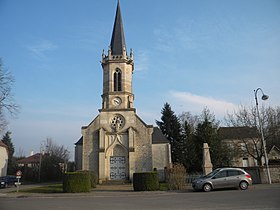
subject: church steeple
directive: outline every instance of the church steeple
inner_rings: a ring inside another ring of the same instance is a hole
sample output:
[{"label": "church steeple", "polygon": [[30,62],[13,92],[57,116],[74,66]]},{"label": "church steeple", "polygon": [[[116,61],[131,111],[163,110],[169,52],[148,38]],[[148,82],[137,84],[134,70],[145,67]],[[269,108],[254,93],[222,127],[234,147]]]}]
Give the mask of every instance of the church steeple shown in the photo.
[{"label": "church steeple", "polygon": [[110,46],[112,55],[126,55],[126,45],[125,41],[124,32],[123,26],[121,13],[120,6],[120,1],[118,0],[118,2],[115,19],[112,36]]},{"label": "church steeple", "polygon": [[120,1],[118,0],[114,25],[111,41],[108,51],[107,56],[103,50],[101,63],[103,70],[103,83],[102,106],[102,110],[130,110],[134,110],[133,105],[134,97],[132,89],[132,77],[134,66],[132,48],[130,51],[129,55],[127,55],[126,45],[124,36],[124,32],[121,14],[120,5]]}]

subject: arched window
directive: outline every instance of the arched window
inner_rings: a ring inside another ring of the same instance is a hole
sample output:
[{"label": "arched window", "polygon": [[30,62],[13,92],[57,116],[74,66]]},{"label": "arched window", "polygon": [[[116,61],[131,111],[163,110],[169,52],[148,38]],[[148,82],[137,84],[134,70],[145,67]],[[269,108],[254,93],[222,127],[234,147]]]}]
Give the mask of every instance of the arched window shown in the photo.
[{"label": "arched window", "polygon": [[120,69],[116,69],[115,73],[114,74],[114,91],[122,91],[122,74]]}]

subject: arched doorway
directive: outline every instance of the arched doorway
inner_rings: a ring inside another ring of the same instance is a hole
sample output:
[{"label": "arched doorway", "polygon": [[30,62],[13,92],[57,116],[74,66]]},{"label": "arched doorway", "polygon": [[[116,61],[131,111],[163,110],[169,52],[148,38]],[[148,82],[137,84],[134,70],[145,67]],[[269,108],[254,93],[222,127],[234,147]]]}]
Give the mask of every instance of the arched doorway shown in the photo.
[{"label": "arched doorway", "polygon": [[116,145],[113,149],[113,154],[114,155],[110,156],[110,180],[126,180],[128,176],[127,168],[127,162],[128,164],[126,150],[121,146],[120,145]]}]

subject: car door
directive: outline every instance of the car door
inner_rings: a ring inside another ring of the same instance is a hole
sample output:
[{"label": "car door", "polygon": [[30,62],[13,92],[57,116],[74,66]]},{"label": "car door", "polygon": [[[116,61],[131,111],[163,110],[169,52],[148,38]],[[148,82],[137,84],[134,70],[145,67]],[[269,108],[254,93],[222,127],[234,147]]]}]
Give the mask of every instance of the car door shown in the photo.
[{"label": "car door", "polygon": [[228,170],[227,177],[227,181],[228,187],[237,187],[239,186],[240,178],[240,172],[237,170],[231,169],[233,170]]},{"label": "car door", "polygon": [[226,187],[227,177],[227,172],[228,171],[224,170],[219,172],[211,179],[212,183],[214,189],[222,188]]}]

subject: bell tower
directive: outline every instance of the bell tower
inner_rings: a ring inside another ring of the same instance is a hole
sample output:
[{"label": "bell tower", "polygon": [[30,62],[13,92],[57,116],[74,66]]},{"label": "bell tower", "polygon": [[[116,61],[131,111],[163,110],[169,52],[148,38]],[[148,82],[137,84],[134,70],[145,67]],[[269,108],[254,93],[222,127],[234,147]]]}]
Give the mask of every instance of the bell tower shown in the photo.
[{"label": "bell tower", "polygon": [[134,66],[132,49],[128,57],[127,50],[125,41],[124,32],[121,14],[120,5],[119,0],[118,2],[111,41],[108,51],[107,56],[103,50],[102,56],[103,80],[102,110],[122,110],[126,109],[133,110],[133,106],[134,96],[132,90],[132,77]]}]

